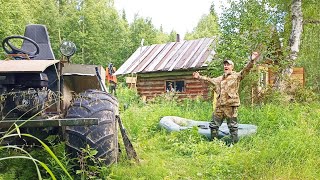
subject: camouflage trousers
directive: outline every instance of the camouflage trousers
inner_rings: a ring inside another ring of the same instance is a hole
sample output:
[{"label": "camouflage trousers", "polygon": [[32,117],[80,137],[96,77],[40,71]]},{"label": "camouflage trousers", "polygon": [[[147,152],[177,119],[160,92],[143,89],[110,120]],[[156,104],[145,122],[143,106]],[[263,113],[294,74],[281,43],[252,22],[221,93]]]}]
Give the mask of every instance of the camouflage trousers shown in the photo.
[{"label": "camouflage trousers", "polygon": [[236,106],[217,106],[215,111],[212,116],[212,120],[209,124],[209,126],[211,130],[211,135],[212,139],[217,138],[219,133],[219,128],[221,125],[224,119],[226,119],[227,123],[230,133],[232,142],[234,143],[238,142],[238,122],[237,118],[238,112],[238,107]]}]

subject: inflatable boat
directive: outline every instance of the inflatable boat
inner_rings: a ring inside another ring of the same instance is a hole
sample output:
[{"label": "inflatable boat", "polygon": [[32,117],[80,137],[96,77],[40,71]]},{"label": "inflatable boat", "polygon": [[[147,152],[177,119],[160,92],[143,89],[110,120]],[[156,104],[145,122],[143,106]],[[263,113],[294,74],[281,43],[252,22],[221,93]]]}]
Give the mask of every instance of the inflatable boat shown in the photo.
[{"label": "inflatable boat", "polygon": [[[197,121],[189,119],[179,117],[175,116],[164,116],[166,117],[162,117],[159,123],[161,127],[165,128],[166,130],[170,132],[175,131],[179,131],[193,128],[194,127],[198,127],[198,132],[203,135],[210,139],[211,137],[211,132],[209,126],[209,122],[205,121]],[[250,135],[255,134],[257,131],[257,126],[249,124],[239,124],[238,129],[238,134],[239,138]],[[219,129],[219,134],[218,138],[222,138],[230,135],[227,123],[222,123],[222,124]]]}]

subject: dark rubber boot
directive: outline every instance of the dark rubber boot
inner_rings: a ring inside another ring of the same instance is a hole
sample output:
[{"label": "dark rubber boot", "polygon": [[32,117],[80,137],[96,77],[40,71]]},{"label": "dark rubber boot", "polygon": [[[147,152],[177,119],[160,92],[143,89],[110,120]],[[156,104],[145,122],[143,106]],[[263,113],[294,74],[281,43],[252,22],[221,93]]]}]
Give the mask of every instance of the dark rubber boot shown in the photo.
[{"label": "dark rubber boot", "polygon": [[218,139],[219,126],[216,125],[212,123],[209,123],[209,127],[211,131],[211,140],[216,139]]},{"label": "dark rubber boot", "polygon": [[234,144],[238,142],[239,141],[238,134],[238,124],[237,117],[234,117],[230,118],[226,121],[228,121],[228,126],[230,133],[231,139],[231,143]]},{"label": "dark rubber boot", "polygon": [[213,128],[209,128],[211,129],[211,140],[218,139],[218,129]]},{"label": "dark rubber boot", "polygon": [[233,144],[237,143],[239,141],[238,134],[237,132],[232,132],[231,135],[231,140]]}]

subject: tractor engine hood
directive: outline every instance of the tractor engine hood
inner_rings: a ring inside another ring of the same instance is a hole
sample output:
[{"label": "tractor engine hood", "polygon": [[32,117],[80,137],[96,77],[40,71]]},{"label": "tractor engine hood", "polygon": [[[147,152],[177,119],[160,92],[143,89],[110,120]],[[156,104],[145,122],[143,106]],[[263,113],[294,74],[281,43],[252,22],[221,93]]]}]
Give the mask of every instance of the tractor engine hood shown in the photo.
[{"label": "tractor engine hood", "polygon": [[1,60],[0,63],[0,73],[36,73],[45,71],[48,67],[55,64],[59,62],[59,60]]}]

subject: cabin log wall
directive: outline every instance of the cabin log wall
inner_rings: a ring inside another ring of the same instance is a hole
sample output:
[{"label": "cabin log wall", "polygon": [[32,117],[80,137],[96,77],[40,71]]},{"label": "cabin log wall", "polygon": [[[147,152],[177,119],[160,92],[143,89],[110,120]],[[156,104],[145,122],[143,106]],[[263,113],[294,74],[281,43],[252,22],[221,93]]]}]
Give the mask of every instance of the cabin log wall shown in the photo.
[{"label": "cabin log wall", "polygon": [[137,82],[137,90],[140,96],[145,96],[147,100],[154,98],[157,96],[159,96],[169,92],[166,91],[166,81],[184,81],[184,92],[174,92],[174,96],[178,97],[180,99],[190,98],[194,99],[198,97],[201,97],[208,100],[210,92],[209,94],[210,89],[209,84],[201,80],[195,79],[190,75],[185,75],[175,76],[165,75],[167,76],[155,77],[139,77],[138,75]]}]

